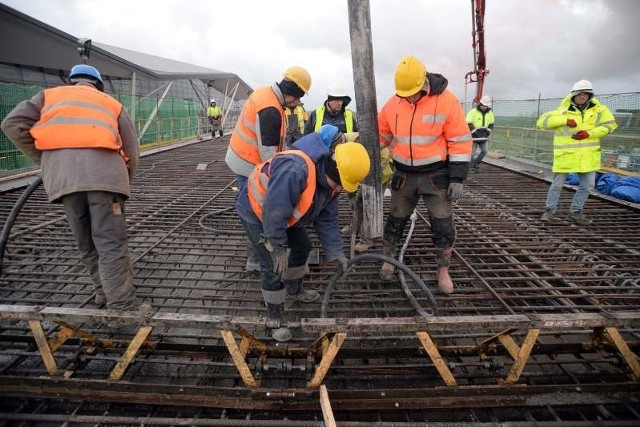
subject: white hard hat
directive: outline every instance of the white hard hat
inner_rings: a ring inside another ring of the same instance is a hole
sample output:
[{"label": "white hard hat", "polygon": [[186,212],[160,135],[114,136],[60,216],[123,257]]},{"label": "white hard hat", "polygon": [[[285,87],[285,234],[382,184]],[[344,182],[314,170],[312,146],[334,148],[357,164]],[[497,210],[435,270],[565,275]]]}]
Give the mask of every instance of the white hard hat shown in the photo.
[{"label": "white hard hat", "polygon": [[575,95],[581,92],[593,93],[593,85],[591,81],[583,79],[575,83],[572,88],[572,94]]},{"label": "white hard hat", "polygon": [[490,108],[492,107],[492,100],[490,96],[488,95],[484,95],[480,100],[480,104],[486,106]]},{"label": "white hard hat", "polygon": [[215,103],[218,102],[214,99],[210,99],[210,103]]},{"label": "white hard hat", "polygon": [[339,97],[346,97],[348,96],[344,87],[338,84],[333,84],[328,87],[327,95],[329,96],[338,98]]}]

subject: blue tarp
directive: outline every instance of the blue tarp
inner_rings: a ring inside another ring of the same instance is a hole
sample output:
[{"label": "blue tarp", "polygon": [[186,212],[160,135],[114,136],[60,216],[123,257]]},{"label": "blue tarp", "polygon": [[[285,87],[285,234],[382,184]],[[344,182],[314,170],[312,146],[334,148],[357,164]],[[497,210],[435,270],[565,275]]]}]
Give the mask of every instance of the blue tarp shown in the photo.
[{"label": "blue tarp", "polygon": [[635,203],[640,203],[640,177],[626,177],[618,180],[616,185],[611,192],[611,195],[617,198],[629,201]]},{"label": "blue tarp", "polygon": [[595,188],[599,192],[606,195],[611,195],[612,191],[616,185],[618,180],[619,180],[619,176],[613,173],[604,173],[596,182]]}]

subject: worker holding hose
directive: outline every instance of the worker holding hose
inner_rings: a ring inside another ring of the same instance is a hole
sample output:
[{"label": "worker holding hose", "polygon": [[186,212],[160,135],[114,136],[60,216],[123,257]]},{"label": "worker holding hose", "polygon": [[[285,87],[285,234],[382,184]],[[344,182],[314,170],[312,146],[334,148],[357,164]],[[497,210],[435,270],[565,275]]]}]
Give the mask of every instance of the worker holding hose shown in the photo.
[{"label": "worker holding hose", "polygon": [[[436,250],[436,275],[439,290],[444,293],[453,293],[454,286],[448,270],[455,240],[455,229],[451,204],[463,196],[463,183],[468,175],[471,156],[472,141],[462,108],[454,95],[446,89],[449,81],[441,75],[427,72],[426,68],[420,60],[410,56],[402,59],[395,71],[395,84],[396,94],[387,101],[378,116],[381,148],[390,147],[391,155],[395,169],[390,185],[391,191],[390,211],[384,228],[383,241],[383,254],[393,258],[408,221],[421,196],[429,210],[433,244]],[[394,265],[384,262],[380,272],[380,278],[385,281],[394,281]]]},{"label": "worker holding hose", "polygon": [[288,341],[291,337],[290,329],[279,326],[284,317],[284,302],[288,298],[311,303],[319,298],[318,292],[303,289],[303,278],[308,272],[307,260],[312,249],[311,241],[305,226],[313,224],[324,250],[325,260],[336,262],[341,269],[346,270],[348,261],[343,251],[343,244],[338,225],[338,196],[342,189],[353,192],[369,172],[370,160],[364,145],[354,142],[339,143],[333,153],[329,148],[333,139],[339,132],[335,126],[327,125],[318,132],[306,135],[294,143],[293,149],[275,154],[271,159],[256,166],[237,197],[236,205],[241,222],[247,234],[250,245],[258,257],[261,270],[261,287],[268,314],[269,326],[273,329],[272,336],[279,341]]},{"label": "worker holding hose", "polygon": [[125,202],[130,194],[130,180],[136,170],[139,157],[139,145],[134,126],[122,105],[114,98],[104,93],[103,79],[97,69],[84,63],[73,67],[69,76],[70,85],[46,89],[16,106],[3,121],[2,129],[17,148],[41,167],[42,179],[50,202],[62,203],[79,248],[81,259],[91,276],[95,289],[95,302],[99,307],[107,303],[107,308],[151,313],[152,309],[149,304],[141,304],[135,294],[126,227]]}]

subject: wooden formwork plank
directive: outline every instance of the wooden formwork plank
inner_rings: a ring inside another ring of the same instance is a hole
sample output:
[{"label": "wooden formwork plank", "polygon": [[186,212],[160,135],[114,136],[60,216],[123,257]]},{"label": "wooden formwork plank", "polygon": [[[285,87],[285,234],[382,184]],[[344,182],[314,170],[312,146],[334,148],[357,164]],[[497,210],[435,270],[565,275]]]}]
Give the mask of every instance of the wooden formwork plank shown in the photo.
[{"label": "wooden formwork plank", "polygon": [[150,326],[145,326],[140,328],[126,350],[122,357],[110,373],[109,379],[114,380],[120,380],[124,375],[127,369],[154,328]]},{"label": "wooden formwork plank", "polygon": [[438,372],[441,376],[447,386],[452,386],[457,385],[457,382],[446,363],[438,351],[437,347],[428,333],[423,331],[416,334],[422,345],[434,364]]},{"label": "wooden formwork plank", "polygon": [[518,353],[514,363],[505,381],[508,383],[516,383],[523,371],[532,349],[541,329],[530,329]]},{"label": "wooden formwork plank", "polygon": [[220,332],[223,339],[235,365],[244,383],[248,387],[258,388],[259,384],[254,378],[245,360],[245,354],[239,347],[233,335],[233,332],[229,330],[221,330]]},{"label": "wooden formwork plank", "polygon": [[636,356],[630,349],[618,330],[613,327],[609,327],[604,329],[610,340],[620,353],[629,367],[632,371],[633,376],[636,381],[640,378],[640,364]]},{"label": "wooden formwork plank", "polygon": [[55,376],[59,373],[55,359],[53,355],[40,321],[30,319],[29,324],[41,356],[49,375]]},{"label": "wooden formwork plank", "polygon": [[320,387],[320,403],[324,419],[325,427],[336,427],[336,424],[331,405],[326,387],[323,383]]},{"label": "wooden formwork plank", "polygon": [[74,335],[74,330],[65,326],[61,326],[60,331],[53,337],[47,340],[48,345],[52,352],[54,352],[64,344],[70,337]]},{"label": "wooden formwork plank", "polygon": [[307,387],[312,388],[316,388],[320,386],[334,359],[340,349],[346,338],[346,333],[336,333],[324,352],[321,360],[317,367],[313,377],[307,384]]},{"label": "wooden formwork plank", "polygon": [[498,339],[505,348],[509,353],[511,357],[515,360],[517,359],[520,349],[519,345],[516,342],[509,334],[504,334],[499,336],[498,335]]}]

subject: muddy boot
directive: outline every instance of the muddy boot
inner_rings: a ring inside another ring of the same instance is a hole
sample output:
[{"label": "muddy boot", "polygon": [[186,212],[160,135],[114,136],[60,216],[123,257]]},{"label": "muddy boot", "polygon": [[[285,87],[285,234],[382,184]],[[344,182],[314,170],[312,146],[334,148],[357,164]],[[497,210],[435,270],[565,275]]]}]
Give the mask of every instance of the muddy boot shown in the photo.
[{"label": "muddy boot", "polygon": [[283,279],[282,281],[285,286],[287,298],[304,303],[312,303],[318,300],[321,297],[317,291],[304,289],[302,279],[295,279],[289,280]]},{"label": "muddy boot", "polygon": [[96,290],[95,292],[94,303],[99,307],[100,307],[106,304],[107,300],[105,293],[101,290]]},{"label": "muddy boot", "polygon": [[449,294],[453,292],[454,288],[454,284],[449,274],[449,266],[453,249],[450,247],[445,249],[439,248],[436,249],[436,260],[437,270],[436,275],[439,291],[445,294]]},{"label": "muddy boot", "polygon": [[291,332],[288,328],[279,326],[284,319],[284,311],[283,304],[274,304],[266,303],[268,316],[267,325],[268,328],[272,329],[272,336],[276,341],[281,342],[285,342],[291,340],[292,336]]},{"label": "muddy boot", "polygon": [[[381,281],[387,282],[391,282],[395,280],[394,265],[386,262],[384,262],[379,273],[379,277]],[[385,239],[383,242],[383,254],[392,258],[394,258],[395,254],[395,244]]]}]

